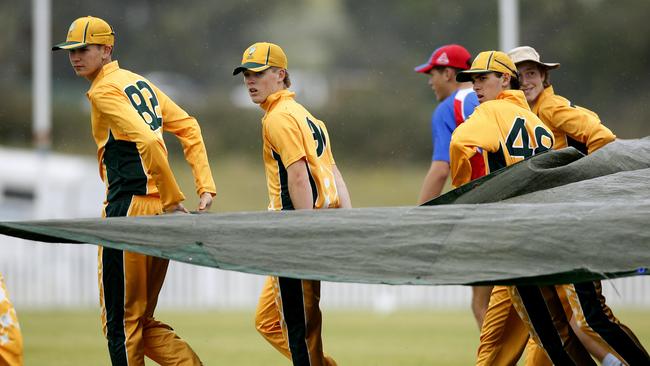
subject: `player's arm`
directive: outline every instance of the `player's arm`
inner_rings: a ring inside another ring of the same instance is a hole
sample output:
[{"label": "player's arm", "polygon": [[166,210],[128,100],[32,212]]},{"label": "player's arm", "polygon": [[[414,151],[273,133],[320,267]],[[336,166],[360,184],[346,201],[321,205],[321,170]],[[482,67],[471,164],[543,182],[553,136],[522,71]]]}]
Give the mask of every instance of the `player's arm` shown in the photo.
[{"label": "player's arm", "polygon": [[434,198],[440,195],[449,175],[450,169],[449,163],[442,161],[432,161],[432,162],[423,182],[418,201],[418,205],[425,203]]},{"label": "player's arm", "polygon": [[294,209],[298,210],[301,209],[313,209],[313,194],[310,182],[305,158],[301,158],[287,167],[287,182],[289,193]]},{"label": "player's arm", "polygon": [[456,126],[454,108],[449,104],[443,103],[436,108],[431,119],[431,128],[433,151],[431,164],[422,184],[418,200],[418,204],[422,204],[440,195],[449,175],[449,151],[451,136]]},{"label": "player's arm", "polygon": [[616,136],[605,126],[601,122],[597,114],[584,108],[569,105],[566,100],[559,100],[563,103],[557,103],[551,108],[547,108],[540,113],[547,115],[545,120],[552,121],[556,128],[566,133],[569,137],[586,145],[589,153],[594,151],[615,140]]},{"label": "player's arm", "polygon": [[345,182],[341,174],[336,165],[332,165],[332,169],[339,198],[339,208],[350,208],[352,207],[350,195]]},{"label": "player's arm", "polygon": [[496,116],[492,116],[490,111],[479,107],[474,112],[470,118],[465,122],[458,126],[452,135],[450,146],[450,167],[452,179],[452,186],[457,187],[470,182],[472,174],[472,167],[470,162],[470,158],[479,152],[479,149],[490,152],[496,152],[500,148],[498,134],[495,130],[496,126],[493,120]]},{"label": "player's arm", "polygon": [[209,209],[216,194],[216,188],[209,163],[205,146],[200,127],[196,119],[190,116],[181,108],[177,105],[159,89],[155,89],[160,102],[163,118],[163,130],[172,133],[179,139],[183,150],[185,158],[192,170],[196,192],[199,197],[198,211],[203,212]]},{"label": "player's arm", "polygon": [[163,207],[165,211],[185,211],[181,203],[185,198],[176,181],[167,159],[167,153],[160,131],[153,131],[149,126],[126,99],[122,91],[112,88],[106,88],[90,95],[92,104],[110,119],[110,128],[129,136],[130,140],[135,143],[141,157],[143,165],[147,174],[152,177],[158,189]]}]

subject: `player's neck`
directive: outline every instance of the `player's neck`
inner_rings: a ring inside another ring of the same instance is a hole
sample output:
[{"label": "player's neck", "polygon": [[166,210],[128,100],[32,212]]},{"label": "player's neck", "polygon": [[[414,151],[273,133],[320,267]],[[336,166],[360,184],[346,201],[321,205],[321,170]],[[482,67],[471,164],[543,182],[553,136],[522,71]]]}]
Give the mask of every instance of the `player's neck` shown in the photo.
[{"label": "player's neck", "polygon": [[96,78],[102,70],[104,66],[108,64],[113,61],[112,60],[111,57],[108,58],[102,61],[102,65],[96,70],[93,73],[86,76],[85,77],[91,84]]}]

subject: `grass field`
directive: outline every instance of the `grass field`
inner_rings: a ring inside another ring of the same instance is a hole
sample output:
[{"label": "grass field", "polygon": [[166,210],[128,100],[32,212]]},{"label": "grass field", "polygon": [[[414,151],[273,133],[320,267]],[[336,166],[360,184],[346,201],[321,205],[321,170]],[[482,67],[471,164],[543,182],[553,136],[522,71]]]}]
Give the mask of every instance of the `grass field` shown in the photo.
[{"label": "grass field", "polygon": [[[358,311],[325,311],[324,316],[324,342],[326,353],[333,355],[341,366],[397,365],[404,366],[429,365],[468,365],[473,363],[478,342],[478,332],[469,311],[439,310],[435,311],[401,311],[390,314],[382,314]],[[172,325],[181,336],[189,342],[206,365],[289,365],[288,361],[281,356],[256,333],[252,325],[252,311],[221,312],[201,310],[197,311],[172,312],[168,311],[160,312],[158,318]],[[89,310],[67,311],[25,312],[19,314],[25,340],[25,364],[47,366],[106,365],[110,364],[99,324],[98,311]],[[633,329],[646,346],[650,345],[650,310],[616,311],[620,319]],[[148,365],[155,364],[149,360]]]}]

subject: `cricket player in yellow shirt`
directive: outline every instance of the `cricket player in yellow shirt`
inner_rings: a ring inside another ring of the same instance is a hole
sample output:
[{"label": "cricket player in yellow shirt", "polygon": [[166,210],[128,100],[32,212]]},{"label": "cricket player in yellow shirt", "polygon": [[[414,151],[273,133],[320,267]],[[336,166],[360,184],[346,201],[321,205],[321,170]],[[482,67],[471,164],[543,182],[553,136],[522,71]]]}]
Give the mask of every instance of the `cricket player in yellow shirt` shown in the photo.
[{"label": "cricket player in yellow shirt", "polygon": [[23,365],[23,341],[16,313],[12,303],[9,298],[4,279],[0,273],[0,365],[15,366],[19,366]]},{"label": "cricket player in yellow shirt", "polygon": [[[477,155],[482,156],[487,174],[549,149],[553,146],[552,132],[531,112],[521,91],[510,89],[518,89],[517,73],[514,65],[504,53],[495,51],[490,51],[479,54],[468,71],[457,74],[458,82],[471,81],[480,104],[469,118],[452,133],[450,149],[450,160],[452,183],[456,188],[467,183],[472,179],[473,167],[469,160]],[[492,330],[494,311],[492,317],[488,317],[489,308],[507,302],[509,313],[499,313],[500,319],[507,320],[518,327],[519,333],[527,332],[515,311],[509,309],[510,301],[506,286],[497,286],[493,289],[489,287],[478,287],[475,291],[485,291],[484,297],[489,297],[490,301],[481,326],[481,338],[485,338],[483,329]],[[486,339],[499,339],[499,344],[506,344],[505,349],[522,348],[526,343],[519,338],[503,339],[507,333]],[[485,364],[499,364],[497,357],[494,363]],[[494,340],[495,345],[492,349],[498,349]]]},{"label": "cricket player in yellow shirt", "polygon": [[[515,65],[507,55],[499,51],[487,51],[479,54],[473,62],[471,68],[458,74],[456,79],[460,82],[471,80],[480,103],[468,120],[457,128],[452,136],[450,148],[452,183],[457,187],[470,181],[472,168],[468,158],[482,153],[489,173],[551,149],[554,144],[553,134],[530,109],[523,92],[519,90],[518,76]],[[536,293],[537,286],[494,286],[481,332],[477,365],[506,365],[513,352],[522,352],[526,341],[516,337],[510,337],[512,327],[522,331],[524,325],[531,332],[540,328],[533,328],[529,322],[521,322],[518,318],[526,311],[545,321],[548,328],[555,325],[543,305],[559,304],[555,290],[545,294]],[[544,348],[556,355],[560,365],[566,360],[576,360],[587,365],[592,359],[570,328],[567,321],[558,325],[564,327],[548,337],[555,342]]]},{"label": "cricket player in yellow shirt", "polygon": [[[243,54],[241,64],[234,69],[233,76],[243,72],[245,85],[252,101],[260,106],[265,112],[262,122],[263,157],[269,196],[269,211],[288,210],[342,208],[351,208],[350,197],[345,182],[335,163],[331,149],[331,141],[325,124],[316,118],[294,99],[295,93],[288,90],[291,84],[289,77],[287,57],[282,49],[274,43],[260,42],[248,47]],[[324,355],[321,336],[320,281],[269,276],[261,293],[256,313],[255,323],[257,329],[267,341],[296,365],[324,366],[337,364],[331,357]]]},{"label": "cricket player in yellow shirt", "polygon": [[[208,211],[216,191],[200,129],[197,120],[190,116],[152,83],[142,76],[120,68],[117,61],[113,61],[114,31],[107,22],[99,18],[87,16],[75,20],[70,27],[65,42],[54,46],[53,50],[68,49],[70,62],[76,74],[92,83],[86,97],[90,100],[92,132],[97,148],[100,176],[108,188],[103,213],[104,217],[152,215],[175,212],[188,213],[182,202],[185,198],[176,181],[168,161],[168,154],[162,135],[163,131],[171,132],[179,139],[194,176],[200,211]],[[177,335],[170,326],[155,319],[154,312],[168,266],[168,260],[99,246],[98,267],[101,314],[104,334],[107,338],[110,357],[113,365],[143,366],[145,356],[162,365],[201,365],[200,360],[188,344]]]},{"label": "cricket player in yellow shirt", "polygon": [[472,168],[469,159],[476,154],[483,154],[487,174],[523,160],[531,156],[552,149],[554,141],[551,131],[530,110],[522,92],[518,90],[511,90],[514,86],[518,87],[516,68],[512,62],[502,51],[486,51],[479,54],[474,60],[470,69],[458,73],[456,77],[459,82],[471,81],[480,104],[466,121],[457,127],[452,136],[450,148],[452,183],[455,187],[468,183],[471,179]]}]

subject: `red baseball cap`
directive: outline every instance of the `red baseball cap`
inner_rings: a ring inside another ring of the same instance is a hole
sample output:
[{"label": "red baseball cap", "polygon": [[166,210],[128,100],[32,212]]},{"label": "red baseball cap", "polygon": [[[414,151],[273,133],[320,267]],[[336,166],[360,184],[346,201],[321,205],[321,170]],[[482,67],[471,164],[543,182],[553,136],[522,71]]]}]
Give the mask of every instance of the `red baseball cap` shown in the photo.
[{"label": "red baseball cap", "polygon": [[446,45],[439,48],[434,51],[426,63],[418,66],[414,68],[415,71],[421,73],[428,73],[433,68],[438,66],[451,67],[463,70],[469,69],[471,65],[471,54],[463,47],[456,44],[449,44],[451,45]]}]

